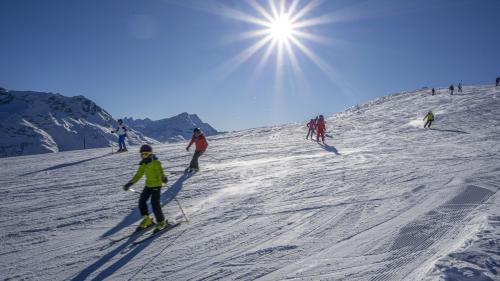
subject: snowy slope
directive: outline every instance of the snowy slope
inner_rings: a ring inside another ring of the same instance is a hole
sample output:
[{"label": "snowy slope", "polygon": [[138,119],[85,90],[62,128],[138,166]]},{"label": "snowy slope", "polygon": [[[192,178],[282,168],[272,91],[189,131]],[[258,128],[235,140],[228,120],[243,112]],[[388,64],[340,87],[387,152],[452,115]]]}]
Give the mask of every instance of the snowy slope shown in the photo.
[{"label": "snowy slope", "polygon": [[[70,97],[50,93],[26,91],[9,91],[1,90],[0,95],[0,157],[7,156],[25,155],[81,149],[85,146],[87,148],[109,147],[112,143],[116,142],[116,135],[110,132],[116,125],[116,121],[103,109],[90,100],[82,96]],[[159,143],[155,140],[144,136],[135,130],[128,133],[128,140],[129,144],[153,143]]]},{"label": "snowy slope", "polygon": [[195,114],[189,114],[185,112],[175,116],[159,120],[141,119],[125,118],[124,121],[132,128],[143,133],[143,134],[162,142],[176,141],[190,139],[193,133],[193,128],[201,128],[205,135],[208,136],[214,135],[218,133],[216,129],[215,129],[207,123],[205,123]]},{"label": "snowy slope", "polygon": [[[323,280],[497,280],[500,261],[499,241],[500,135],[500,90],[488,86],[464,87],[464,94],[431,96],[419,91],[389,96],[329,118],[327,147],[305,140],[305,123],[254,129],[211,137],[209,151],[201,158],[202,172],[189,177],[178,174],[170,174],[169,189],[164,190],[162,200],[168,219],[182,220],[182,216],[172,196],[176,195],[191,221],[153,239],[132,247],[133,238],[111,245],[109,238],[121,236],[138,223],[137,194],[121,191],[121,186],[133,175],[139,160],[137,151],[110,156],[107,149],[98,149],[0,159],[1,248],[0,253],[1,276],[7,280]],[[167,171],[179,171],[185,167],[191,156],[184,151],[185,142],[154,146]],[[421,118],[430,109],[434,110],[437,118],[432,130],[423,130]]]}]

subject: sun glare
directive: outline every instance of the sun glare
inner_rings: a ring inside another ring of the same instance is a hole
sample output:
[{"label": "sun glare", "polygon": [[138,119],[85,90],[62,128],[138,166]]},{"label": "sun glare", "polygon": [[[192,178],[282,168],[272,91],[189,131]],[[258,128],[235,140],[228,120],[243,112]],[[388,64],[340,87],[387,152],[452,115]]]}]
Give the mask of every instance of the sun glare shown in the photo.
[{"label": "sun glare", "polygon": [[298,0],[246,0],[253,12],[249,13],[226,6],[218,2],[217,11],[223,15],[233,19],[246,22],[255,25],[254,29],[247,30],[235,36],[235,40],[242,40],[255,39],[256,41],[226,62],[221,68],[224,73],[228,74],[255,55],[259,53],[262,55],[256,69],[256,75],[260,73],[269,60],[274,57],[276,61],[276,82],[283,81],[280,77],[284,72],[284,65],[289,63],[294,74],[299,76],[304,75],[299,63],[300,59],[299,53],[312,62],[330,77],[334,72],[332,67],[318,56],[308,45],[312,43],[331,43],[330,39],[311,32],[311,27],[327,24],[336,21],[330,14],[313,16],[313,11],[322,4],[323,0],[302,1]]},{"label": "sun glare", "polygon": [[277,18],[273,20],[269,29],[269,31],[273,38],[274,39],[281,41],[288,41],[290,37],[292,34],[293,29],[292,24],[289,18],[286,14],[282,14],[284,15],[281,15]]}]

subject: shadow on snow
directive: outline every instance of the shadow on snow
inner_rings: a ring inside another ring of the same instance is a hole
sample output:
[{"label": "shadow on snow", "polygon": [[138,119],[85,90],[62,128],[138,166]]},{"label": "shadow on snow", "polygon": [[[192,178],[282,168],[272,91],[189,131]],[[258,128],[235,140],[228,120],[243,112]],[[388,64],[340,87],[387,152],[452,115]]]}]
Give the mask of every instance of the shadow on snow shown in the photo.
[{"label": "shadow on snow", "polygon": [[[139,239],[141,235],[131,237],[118,247],[112,251],[104,255],[95,262],[84,269],[77,275],[70,280],[74,281],[85,280],[93,273],[97,271],[116,256],[124,253],[125,255],[102,271],[95,277],[91,280],[103,280],[109,277],[123,267],[146,248],[161,235],[152,238],[137,245],[130,247],[133,242]],[[169,240],[170,242],[166,244],[160,252],[147,262],[143,267],[138,270],[130,280],[143,270],[145,266],[151,262],[167,248],[174,243],[177,238],[183,234],[181,233],[173,239]]]},{"label": "shadow on snow", "polygon": [[431,130],[443,132],[450,132],[455,133],[466,134],[470,134],[467,132],[459,130],[443,129],[430,128]]},{"label": "shadow on snow", "polygon": [[337,155],[341,155],[335,147],[327,144],[324,144],[318,143],[323,149],[329,152],[335,153]]},{"label": "shadow on snow", "polygon": [[[161,205],[164,206],[174,199],[183,187],[183,183],[193,175],[191,174],[183,174],[172,186],[164,191],[161,197]],[[122,221],[101,236],[101,238],[104,238],[114,234],[136,222],[141,218],[140,212],[139,212],[138,208],[134,208],[128,215],[124,217]]]},{"label": "shadow on snow", "polygon": [[41,172],[49,171],[58,169],[72,166],[84,163],[90,161],[105,157],[110,156],[110,154],[105,154],[103,155],[86,159],[73,162],[60,164],[44,169],[27,173],[21,175],[21,176],[25,176]]}]

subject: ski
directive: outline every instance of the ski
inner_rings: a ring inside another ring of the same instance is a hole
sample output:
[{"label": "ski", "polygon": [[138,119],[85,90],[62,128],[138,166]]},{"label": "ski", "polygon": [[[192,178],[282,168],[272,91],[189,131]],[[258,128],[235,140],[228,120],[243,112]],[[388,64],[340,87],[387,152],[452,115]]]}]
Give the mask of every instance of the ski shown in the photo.
[{"label": "ski", "polygon": [[186,174],[186,171],[182,170],[183,171],[169,171],[166,173],[175,174]]},{"label": "ski", "polygon": [[187,169],[180,171],[170,171],[167,173],[174,174],[189,175],[197,173],[198,172],[193,170],[191,171],[190,171]]},{"label": "ski", "polygon": [[175,228],[181,224],[180,222],[177,222],[159,231],[151,233],[150,235],[142,239],[133,242],[129,245],[132,247],[139,244],[147,241],[164,233]]},{"label": "ski", "polygon": [[149,230],[153,229],[155,226],[154,224],[146,228],[138,230],[137,229],[129,233],[117,238],[109,238],[111,244],[115,244],[116,243],[124,240],[137,235],[141,235],[145,233]]}]

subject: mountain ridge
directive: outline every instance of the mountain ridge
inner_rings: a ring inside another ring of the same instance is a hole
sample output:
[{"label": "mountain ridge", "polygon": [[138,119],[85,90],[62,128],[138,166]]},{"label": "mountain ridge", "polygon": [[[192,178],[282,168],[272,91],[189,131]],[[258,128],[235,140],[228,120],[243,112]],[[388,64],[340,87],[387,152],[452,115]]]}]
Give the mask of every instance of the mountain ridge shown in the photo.
[{"label": "mountain ridge", "polygon": [[[107,147],[115,145],[117,136],[112,132],[116,127],[117,121],[103,108],[91,100],[82,95],[70,97],[57,93],[30,91],[17,91],[0,88],[0,133],[2,137],[0,141],[0,157],[15,156],[65,151],[81,149]],[[126,142],[131,145],[148,144],[158,144],[160,141],[130,126]],[[209,133],[218,132],[207,124],[202,122],[196,115],[188,115],[192,118],[196,118],[200,125],[207,129]],[[162,127],[155,128],[162,132],[167,128],[173,127],[163,120]],[[193,130],[189,127],[183,131],[183,136],[176,139],[185,139],[187,130]],[[189,125],[196,125],[192,121]]]},{"label": "mountain ridge", "polygon": [[202,121],[197,114],[191,114],[184,112],[175,116],[156,120],[152,120],[148,118],[143,119],[123,118],[124,122],[132,128],[161,142],[169,142],[183,140],[191,138],[194,128],[200,128],[206,136],[211,136],[220,133],[209,124]]}]

